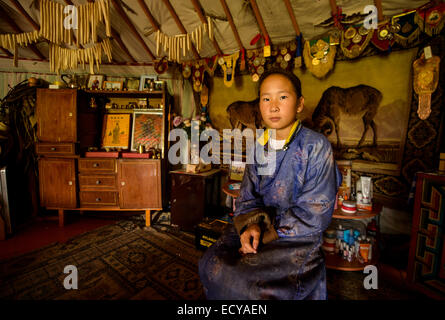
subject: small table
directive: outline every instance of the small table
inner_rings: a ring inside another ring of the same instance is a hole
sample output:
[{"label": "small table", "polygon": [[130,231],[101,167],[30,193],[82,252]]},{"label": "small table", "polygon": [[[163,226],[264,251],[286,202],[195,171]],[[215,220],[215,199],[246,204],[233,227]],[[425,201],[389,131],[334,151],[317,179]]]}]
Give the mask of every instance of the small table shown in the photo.
[{"label": "small table", "polygon": [[[376,239],[376,245],[373,246],[372,259],[366,263],[361,263],[356,259],[350,262],[344,259],[337,254],[333,253],[325,253],[326,268],[345,271],[360,271],[364,269],[368,265],[376,265],[379,257],[379,253],[377,248],[379,239]],[[378,203],[374,203],[371,211],[358,211],[353,215],[344,215],[340,209],[335,210],[333,214],[332,218],[339,219],[364,219],[376,217],[378,222],[379,215],[382,209],[382,205]]]},{"label": "small table", "polygon": [[[233,198],[232,205],[232,210],[235,211],[235,199],[240,196],[240,191],[239,189],[233,190],[229,188],[230,185],[236,183],[241,183],[241,181],[229,180],[223,185],[222,190],[225,194]],[[228,215],[233,216],[233,212],[230,214]]]}]

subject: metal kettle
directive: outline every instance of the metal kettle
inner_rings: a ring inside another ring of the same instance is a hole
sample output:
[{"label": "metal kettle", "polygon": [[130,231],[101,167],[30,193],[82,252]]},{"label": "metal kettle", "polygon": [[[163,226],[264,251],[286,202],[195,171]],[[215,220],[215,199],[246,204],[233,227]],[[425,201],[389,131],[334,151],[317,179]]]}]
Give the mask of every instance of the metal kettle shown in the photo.
[{"label": "metal kettle", "polygon": [[[78,79],[77,75],[68,74],[64,74],[60,76],[62,77],[61,78],[64,83],[65,83],[68,88],[72,88],[73,89],[78,88]],[[67,78],[69,79],[68,82],[64,79]]]}]

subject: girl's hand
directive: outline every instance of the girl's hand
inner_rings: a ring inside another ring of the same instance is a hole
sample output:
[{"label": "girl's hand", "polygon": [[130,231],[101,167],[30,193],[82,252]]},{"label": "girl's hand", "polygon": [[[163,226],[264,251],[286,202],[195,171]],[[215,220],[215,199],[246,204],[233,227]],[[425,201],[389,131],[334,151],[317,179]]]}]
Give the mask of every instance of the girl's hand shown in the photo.
[{"label": "girl's hand", "polygon": [[241,254],[253,253],[257,253],[257,248],[258,248],[261,231],[260,226],[257,224],[253,224],[247,228],[241,235],[240,237],[241,247],[239,250]]}]

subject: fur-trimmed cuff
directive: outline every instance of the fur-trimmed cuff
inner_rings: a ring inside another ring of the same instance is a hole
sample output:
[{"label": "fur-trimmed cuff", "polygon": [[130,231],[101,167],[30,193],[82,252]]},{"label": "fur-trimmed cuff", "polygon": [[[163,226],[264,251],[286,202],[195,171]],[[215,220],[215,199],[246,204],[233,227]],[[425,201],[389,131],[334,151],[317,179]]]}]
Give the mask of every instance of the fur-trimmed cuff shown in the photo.
[{"label": "fur-trimmed cuff", "polygon": [[262,239],[263,245],[271,241],[278,239],[278,234],[274,228],[268,213],[258,209],[259,210],[254,210],[250,212],[236,216],[233,220],[235,228],[240,236],[244,230],[253,224],[262,224],[263,235]]}]

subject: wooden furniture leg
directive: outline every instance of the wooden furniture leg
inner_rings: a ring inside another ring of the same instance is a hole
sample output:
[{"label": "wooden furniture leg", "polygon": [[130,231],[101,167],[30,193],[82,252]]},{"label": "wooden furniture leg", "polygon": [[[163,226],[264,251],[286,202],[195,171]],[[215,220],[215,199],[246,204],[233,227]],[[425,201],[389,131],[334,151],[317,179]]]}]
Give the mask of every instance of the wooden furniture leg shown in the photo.
[{"label": "wooden furniture leg", "polygon": [[59,221],[59,227],[64,227],[64,220],[65,214],[64,209],[58,209]]},{"label": "wooden furniture leg", "polygon": [[146,220],[146,227],[150,227],[151,225],[151,210],[145,210]]}]

